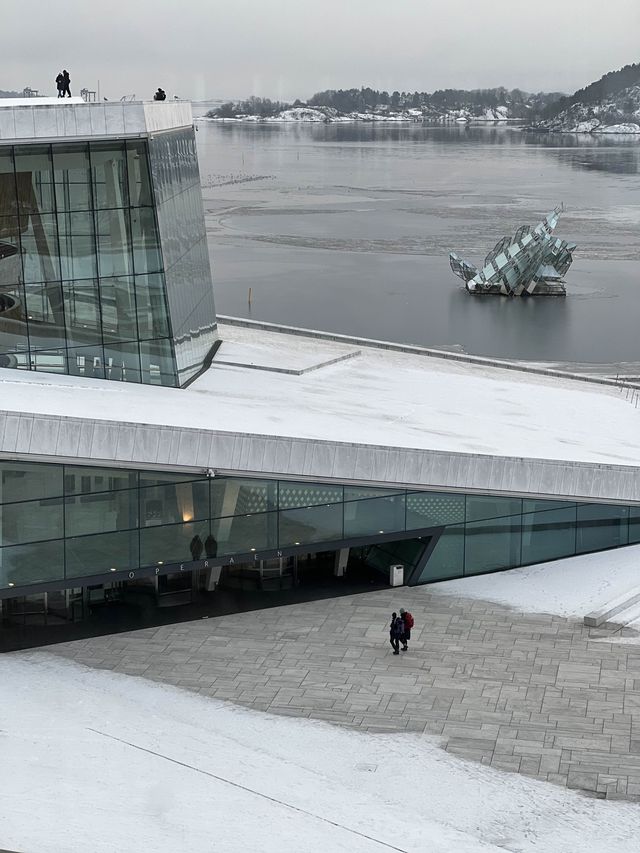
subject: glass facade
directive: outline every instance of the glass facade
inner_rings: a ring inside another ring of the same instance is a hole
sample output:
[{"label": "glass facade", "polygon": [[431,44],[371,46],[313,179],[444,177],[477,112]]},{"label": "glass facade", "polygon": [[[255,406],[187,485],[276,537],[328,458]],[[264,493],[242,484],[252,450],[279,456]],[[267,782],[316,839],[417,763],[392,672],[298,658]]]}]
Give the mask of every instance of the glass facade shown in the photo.
[{"label": "glass facade", "polygon": [[[391,563],[402,562],[410,569],[412,584],[493,571],[626,545],[640,540],[640,508],[634,507],[344,486],[331,484],[224,477],[210,479],[183,474],[5,461],[0,462],[0,590],[53,581],[83,580],[112,571],[131,571],[208,558],[224,563],[233,558],[245,562],[264,553],[288,548],[318,550],[337,542],[364,544],[368,564],[385,572]],[[419,536],[438,535],[426,564],[421,559],[425,543]]]},{"label": "glass facade", "polygon": [[147,384],[177,386],[198,370],[215,337],[215,314],[193,130],[158,135],[150,142],[142,139],[0,147],[0,366]]},{"label": "glass facade", "polygon": [[155,135],[149,141],[150,162],[164,262],[164,269],[169,309],[172,320],[174,345],[180,384],[195,374],[200,368],[217,337],[215,308],[207,243],[196,146],[193,130],[189,128]]}]

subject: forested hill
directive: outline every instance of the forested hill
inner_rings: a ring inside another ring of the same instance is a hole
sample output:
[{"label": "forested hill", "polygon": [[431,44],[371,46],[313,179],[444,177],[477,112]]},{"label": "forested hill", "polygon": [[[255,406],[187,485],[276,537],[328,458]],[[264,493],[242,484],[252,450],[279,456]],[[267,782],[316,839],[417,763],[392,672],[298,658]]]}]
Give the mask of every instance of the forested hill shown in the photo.
[{"label": "forested hill", "polygon": [[564,97],[548,105],[545,111],[545,118],[552,118],[578,104],[588,106],[611,100],[619,93],[627,89],[640,85],[640,63],[626,65],[618,71],[613,71],[604,75],[597,81],[575,92],[572,96]]},{"label": "forested hill", "polygon": [[315,93],[306,103],[310,106],[319,106],[333,108],[343,113],[364,112],[382,108],[394,110],[410,109],[421,109],[425,111],[442,112],[448,110],[467,110],[473,115],[482,115],[486,110],[507,107],[511,117],[530,118],[532,113],[538,113],[561,97],[561,93],[545,93],[531,94],[518,89],[509,90],[504,87],[488,89],[463,90],[457,89],[436,90],[432,93],[424,92],[390,92],[363,87],[343,90],[326,90]]}]

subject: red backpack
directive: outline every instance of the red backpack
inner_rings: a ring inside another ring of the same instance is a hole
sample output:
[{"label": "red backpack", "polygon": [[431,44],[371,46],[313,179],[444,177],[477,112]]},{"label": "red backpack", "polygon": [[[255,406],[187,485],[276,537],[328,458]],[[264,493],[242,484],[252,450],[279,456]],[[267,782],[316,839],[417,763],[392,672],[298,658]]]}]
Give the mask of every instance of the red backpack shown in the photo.
[{"label": "red backpack", "polygon": [[410,612],[405,612],[403,616],[404,621],[407,628],[412,629],[414,625],[414,621],[413,617]]}]

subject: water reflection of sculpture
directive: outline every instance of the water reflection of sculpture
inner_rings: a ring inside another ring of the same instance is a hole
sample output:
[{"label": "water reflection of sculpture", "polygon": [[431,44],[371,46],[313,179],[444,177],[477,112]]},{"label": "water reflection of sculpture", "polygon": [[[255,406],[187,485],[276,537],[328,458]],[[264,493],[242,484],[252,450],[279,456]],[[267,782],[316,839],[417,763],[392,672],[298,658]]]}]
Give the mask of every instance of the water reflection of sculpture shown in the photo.
[{"label": "water reflection of sculpture", "polygon": [[449,257],[452,271],[465,282],[467,290],[474,294],[492,294],[512,296],[536,296],[541,295],[564,296],[566,291],[563,279],[573,260],[572,254],[577,245],[552,236],[563,207],[557,207],[534,227],[522,226],[516,230],[514,237],[503,237],[487,256],[481,271],[452,252]]}]

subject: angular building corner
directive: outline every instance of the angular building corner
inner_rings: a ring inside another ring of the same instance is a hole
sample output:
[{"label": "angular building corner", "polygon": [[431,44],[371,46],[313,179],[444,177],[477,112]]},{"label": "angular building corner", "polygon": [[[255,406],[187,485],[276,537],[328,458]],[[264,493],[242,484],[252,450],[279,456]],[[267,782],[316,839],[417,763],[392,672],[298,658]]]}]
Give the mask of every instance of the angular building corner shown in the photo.
[{"label": "angular building corner", "polygon": [[0,366],[154,385],[181,386],[200,371],[217,335],[212,281],[207,247],[195,140],[190,103],[72,103],[40,98],[37,102],[0,102]]}]

